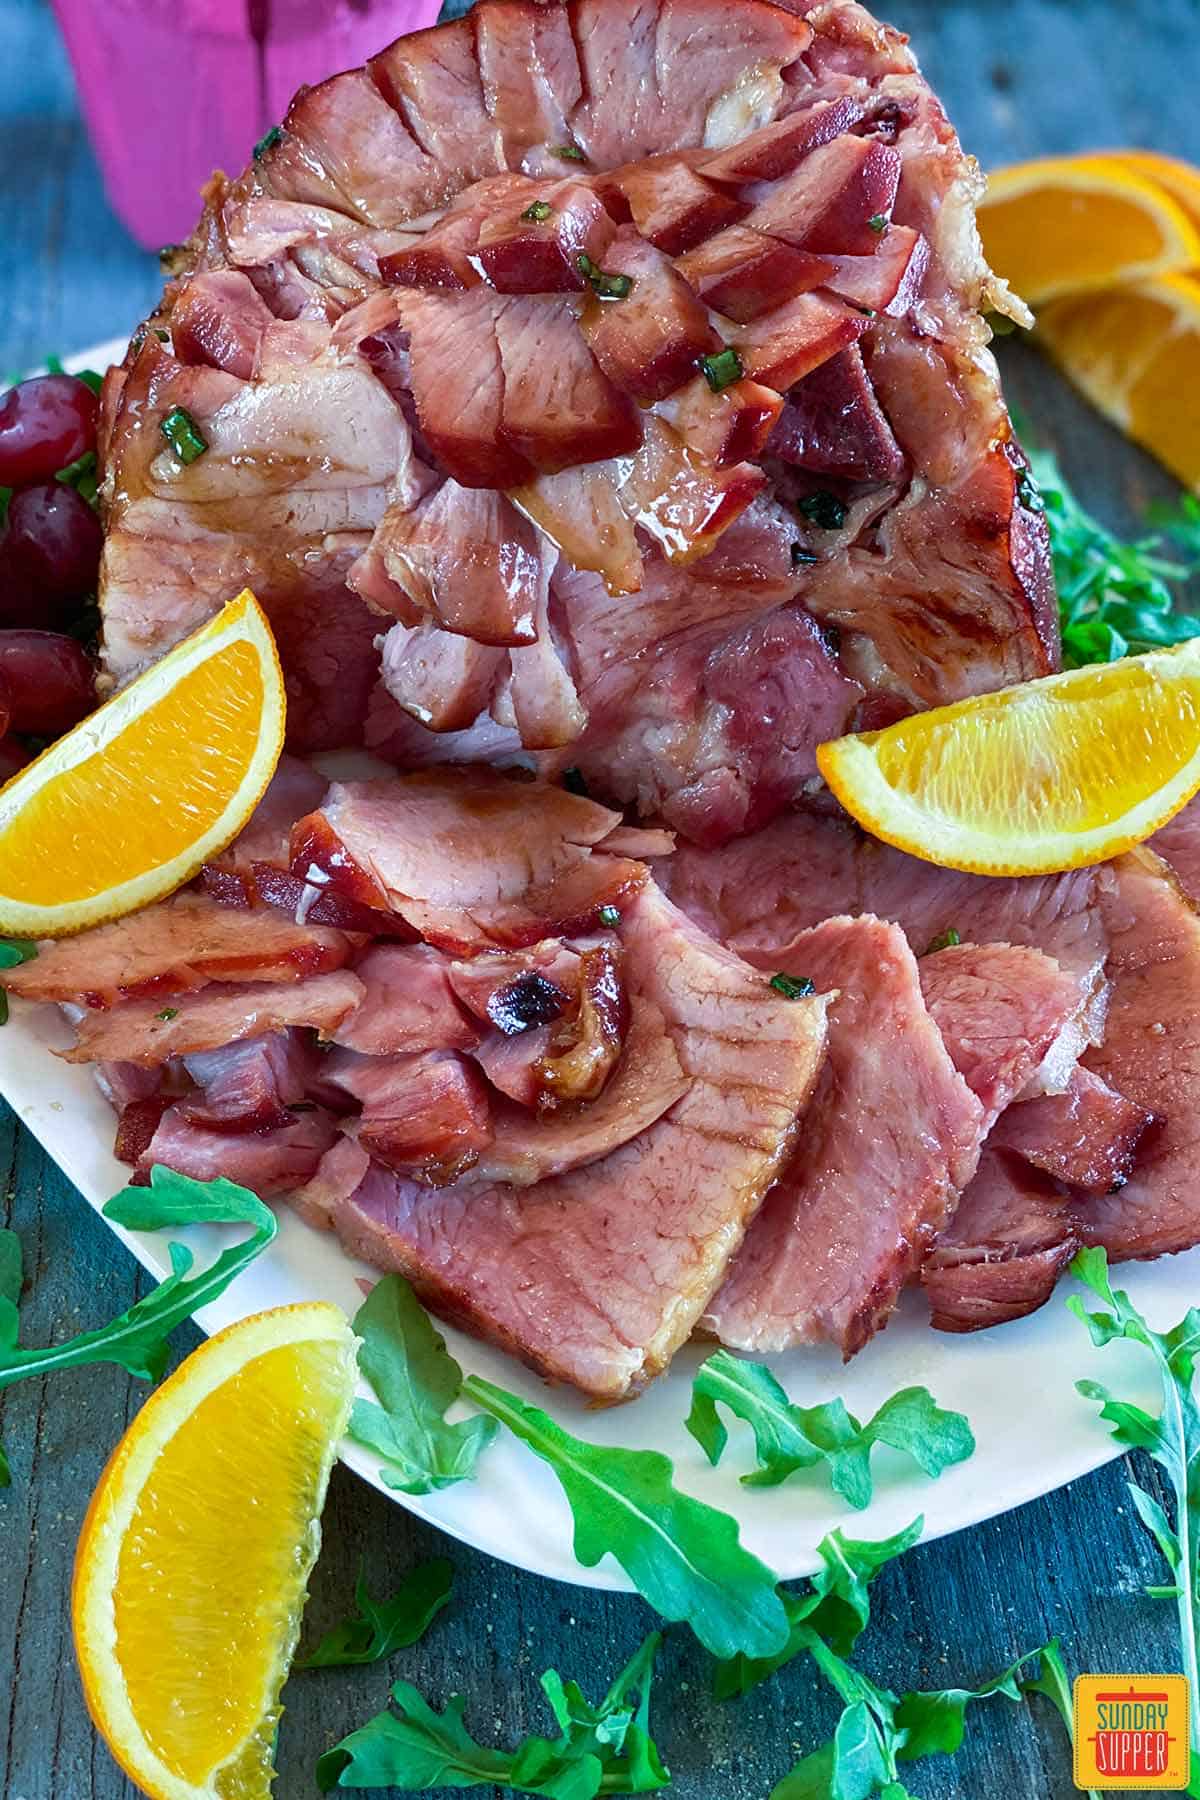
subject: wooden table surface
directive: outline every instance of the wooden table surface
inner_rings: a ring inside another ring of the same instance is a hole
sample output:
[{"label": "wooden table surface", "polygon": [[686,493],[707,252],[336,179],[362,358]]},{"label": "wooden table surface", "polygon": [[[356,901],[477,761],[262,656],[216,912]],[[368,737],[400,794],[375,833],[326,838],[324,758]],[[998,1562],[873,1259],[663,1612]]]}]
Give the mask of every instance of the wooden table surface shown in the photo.
[{"label": "wooden table surface", "polygon": [[[356,1567],[363,1558],[372,1592],[386,1593],[418,1559],[448,1553],[455,1567],[455,1602],[422,1643],[381,1668],[302,1674],[289,1683],[279,1749],[281,1800],[313,1795],[316,1755],[383,1704],[389,1679],[403,1673],[440,1708],[451,1691],[468,1696],[468,1717],[482,1740],[504,1743],[548,1726],[536,1678],[552,1665],[598,1689],[651,1624],[641,1600],[548,1583],[444,1540],[341,1470],[334,1477],[307,1622],[317,1632],[350,1609]],[[1172,1608],[1141,1597],[1142,1585],[1161,1578],[1157,1556],[1126,1500],[1126,1464],[1120,1462],[999,1520],[911,1553],[877,1582],[874,1625],[862,1645],[863,1666],[889,1686],[974,1684],[1057,1632],[1073,1671],[1157,1671],[1179,1667]],[[1119,142],[1200,157],[1194,97],[1200,4],[1166,0],[1134,9],[1101,0],[897,0],[896,10],[969,147],[985,162]],[[133,1794],[87,1722],[71,1655],[67,1608],[71,1560],[82,1511],[107,1455],[146,1391],[116,1368],[95,1368],[16,1387],[0,1403],[15,1482],[0,1498],[0,1795],[5,1800],[125,1800]],[[154,261],[133,245],[107,208],[46,0],[0,0],[0,370],[124,332],[142,315],[158,285]],[[718,1708],[707,1699],[706,1658],[676,1629],[661,1658],[656,1727],[680,1800],[762,1800],[796,1757],[827,1735],[831,1706],[801,1659],[743,1701]],[[20,1232],[31,1286],[23,1309],[25,1341],[44,1342],[101,1324],[146,1288],[144,1276],[34,1141],[0,1108],[0,1220]],[[1040,441],[1057,446],[1082,498],[1127,528],[1146,499],[1173,491],[1167,479],[1084,407],[1026,347],[1004,348],[1008,387]],[[975,1710],[962,1752],[912,1767],[911,1787],[929,1800],[962,1795],[1044,1800],[1073,1793],[1064,1730],[1042,1701],[1019,1709],[1000,1702]],[[199,1338],[191,1327],[177,1333],[181,1355]]]}]

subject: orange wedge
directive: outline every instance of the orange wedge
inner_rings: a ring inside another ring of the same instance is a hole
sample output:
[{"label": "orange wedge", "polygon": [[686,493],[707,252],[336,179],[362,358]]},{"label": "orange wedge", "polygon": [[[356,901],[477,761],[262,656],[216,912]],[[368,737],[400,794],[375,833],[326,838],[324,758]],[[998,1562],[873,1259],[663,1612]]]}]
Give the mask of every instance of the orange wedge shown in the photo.
[{"label": "orange wedge", "polygon": [[1044,308],[1038,315],[1038,340],[1099,411],[1163,462],[1182,481],[1200,492],[1200,277],[1177,273],[1140,281],[1105,294],[1063,299]]},{"label": "orange wedge", "polygon": [[1080,668],[913,716],[886,729],[826,742],[816,751],[820,771],[842,804],[873,835],[937,865],[994,875],[1031,875],[1065,870],[1110,859],[1148,838],[1200,789],[1200,639],[1174,649]]},{"label": "orange wedge", "polygon": [[1155,179],[1115,156],[1100,154],[1041,159],[1011,166],[989,175],[988,188],[977,214],[987,260],[1034,309],[1061,295],[1109,288],[1114,284],[1187,269],[1200,263],[1200,231],[1178,201]]},{"label": "orange wedge", "polygon": [[72,1594],[73,1632],[86,1701],[94,1722],[123,1770],[150,1800],[264,1800],[269,1794],[280,1691],[295,1649],[307,1583],[320,1544],[319,1520],[332,1463],[354,1393],[356,1340],[341,1310],[324,1302],[284,1307],[243,1320],[199,1347],[149,1399],[120,1442],[91,1501],[79,1539]]},{"label": "orange wedge", "polygon": [[1200,233],[1200,169],[1190,163],[1159,153],[1135,148],[1100,152],[1107,159],[1114,160],[1131,172],[1151,181],[1167,192],[1187,215],[1196,229]]},{"label": "orange wedge", "polygon": [[283,745],[286,703],[278,657],[267,619],[248,590],[24,769],[0,791],[0,933],[33,938],[60,936],[132,911],[175,890],[243,827],[271,778]]}]

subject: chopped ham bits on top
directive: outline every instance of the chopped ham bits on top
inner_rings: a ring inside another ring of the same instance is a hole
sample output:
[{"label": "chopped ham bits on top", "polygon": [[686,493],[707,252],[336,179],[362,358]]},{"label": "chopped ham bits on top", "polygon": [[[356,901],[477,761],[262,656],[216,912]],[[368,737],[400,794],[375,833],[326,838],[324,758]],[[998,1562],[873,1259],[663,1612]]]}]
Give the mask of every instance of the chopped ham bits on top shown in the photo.
[{"label": "chopped ham bits on top", "polygon": [[[802,9],[761,0],[487,0],[462,19],[397,41],[370,62],[299,92],[275,138],[235,180],[217,179],[160,307],[105,394],[110,527],[101,584],[107,676],[122,683],[239,585],[252,584],[271,617],[288,677],[292,742],[314,749],[364,741],[409,769],[447,760],[522,761],[550,778],[576,766],[599,797],[656,816],[699,843],[724,842],[808,797],[819,737],[1051,670],[1057,653],[1044,521],[1029,509],[982,315],[1016,305],[984,265],[972,216],[978,177],[902,38],[847,0]],[[185,467],[151,426],[181,406],[208,447]],[[824,668],[796,620],[823,627]],[[379,614],[396,621],[381,651]]]}]

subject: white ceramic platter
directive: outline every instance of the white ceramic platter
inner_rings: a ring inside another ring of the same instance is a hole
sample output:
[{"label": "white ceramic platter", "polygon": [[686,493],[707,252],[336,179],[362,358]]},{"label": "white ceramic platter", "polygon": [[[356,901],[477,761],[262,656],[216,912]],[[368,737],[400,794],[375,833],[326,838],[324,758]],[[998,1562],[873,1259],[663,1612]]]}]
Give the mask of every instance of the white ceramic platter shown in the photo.
[{"label": "white ceramic platter", "polygon": [[[679,1486],[737,1516],[744,1543],[786,1579],[812,1571],[819,1538],[838,1524],[857,1537],[884,1537],[924,1513],[927,1538],[962,1529],[1049,1491],[1102,1464],[1113,1452],[1108,1430],[1075,1391],[1075,1380],[1091,1374],[1145,1405],[1153,1402],[1152,1374],[1132,1346],[1095,1350],[1064,1304],[1067,1282],[1048,1307],[1029,1319],[963,1338],[930,1331],[920,1296],[908,1296],[890,1327],[845,1369],[831,1351],[795,1351],[768,1360],[791,1396],[807,1405],[840,1393],[853,1413],[864,1418],[900,1387],[924,1383],[941,1404],[967,1413],[977,1438],[976,1455],[933,1483],[890,1449],[875,1451],[876,1497],[867,1513],[853,1513],[832,1493],[820,1471],[802,1473],[779,1487],[747,1489],[736,1478],[746,1467],[748,1434],[736,1424],[722,1466],[713,1471],[684,1428],[692,1373],[703,1352],[689,1347],[677,1357],[670,1371],[635,1403],[594,1413],[568,1393],[548,1389],[514,1361],[450,1328],[445,1335],[461,1365],[546,1406],[567,1428],[595,1441],[664,1450],[674,1458]],[[610,1559],[587,1571],[574,1560],[570,1511],[549,1468],[502,1434],[483,1456],[478,1479],[428,1497],[401,1496],[381,1486],[374,1457],[349,1443],[343,1449],[345,1463],[401,1504],[480,1550],[545,1576],[620,1590],[630,1585]],[[125,1184],[128,1172],[111,1154],[115,1118],[85,1068],[65,1064],[51,1053],[70,1036],[54,1009],[13,1003],[11,1023],[0,1032],[0,1091],[95,1209]],[[209,1332],[265,1307],[322,1297],[356,1310],[366,1267],[345,1255],[330,1236],[310,1230],[283,1208],[277,1241],[197,1321]],[[1156,1326],[1171,1323],[1200,1297],[1200,1251],[1123,1271],[1122,1280]],[[158,1278],[169,1270],[165,1234],[130,1234],[114,1227],[116,1234]],[[204,1260],[238,1233],[209,1228],[181,1233]],[[103,367],[114,347],[107,345],[72,360],[74,366]]]}]

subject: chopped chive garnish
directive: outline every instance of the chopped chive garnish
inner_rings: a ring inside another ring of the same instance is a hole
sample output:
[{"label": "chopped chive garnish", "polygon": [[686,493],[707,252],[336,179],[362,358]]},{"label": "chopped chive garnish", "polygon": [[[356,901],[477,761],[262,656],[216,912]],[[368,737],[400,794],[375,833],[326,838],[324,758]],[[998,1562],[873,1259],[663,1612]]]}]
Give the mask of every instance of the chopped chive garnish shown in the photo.
[{"label": "chopped chive garnish", "polygon": [[561,159],[582,162],[587,160],[583,151],[577,146],[573,144],[550,147],[550,153]]},{"label": "chopped chive garnish", "polygon": [[183,464],[190,465],[208,450],[208,443],[190,414],[185,408],[177,406],[171,409],[160,422],[160,429],[174,453]]},{"label": "chopped chive garnish", "polygon": [[951,927],[934,938],[929,944],[925,954],[933,954],[951,947],[955,947],[961,944],[961,937],[957,929]]},{"label": "chopped chive garnish", "polygon": [[838,529],[844,524],[848,509],[845,503],[828,490],[818,490],[798,501],[797,510],[821,529],[831,530]]},{"label": "chopped chive garnish", "polygon": [[791,561],[794,568],[817,563],[819,559],[816,555],[798,542],[793,542],[790,549]]},{"label": "chopped chive garnish", "polygon": [[164,1022],[170,1022],[178,1016],[179,1008],[167,1007],[156,1013],[155,1018]]},{"label": "chopped chive garnish", "polygon": [[583,797],[589,797],[589,790],[585,779],[579,768],[572,766],[564,771],[562,777],[562,785],[568,792]]},{"label": "chopped chive garnish", "polygon": [[600,923],[609,928],[616,928],[621,922],[621,912],[617,907],[610,904],[604,904],[598,910],[597,916]]},{"label": "chopped chive garnish", "polygon": [[276,124],[272,126],[254,146],[252,155],[255,161],[261,160],[264,155],[280,142],[283,136],[282,126]]},{"label": "chopped chive garnish", "polygon": [[535,200],[519,215],[523,221],[534,222],[545,222],[551,215],[553,210],[547,201],[541,200]]},{"label": "chopped chive garnish", "polygon": [[1045,511],[1045,504],[1032,472],[1027,468],[1021,468],[1016,483],[1016,496],[1021,506],[1030,512],[1041,513]]},{"label": "chopped chive garnish", "polygon": [[730,345],[720,352],[699,358],[699,365],[707,383],[715,394],[741,379],[744,367],[736,350]]},{"label": "chopped chive garnish", "polygon": [[868,222],[869,230],[878,235],[882,235],[887,229],[889,220],[884,213],[877,213],[869,218]]},{"label": "chopped chive garnish", "polygon": [[36,959],[39,953],[37,944],[31,940],[17,939],[0,939],[0,969],[11,968]]},{"label": "chopped chive garnish", "polygon": [[806,977],[794,977],[779,971],[771,977],[769,985],[786,998],[792,1000],[811,995],[815,992],[814,982]]},{"label": "chopped chive garnish", "polygon": [[625,274],[611,273],[600,269],[585,252],[576,256],[576,266],[585,277],[600,300],[618,300],[627,297],[633,285],[633,278]]}]

